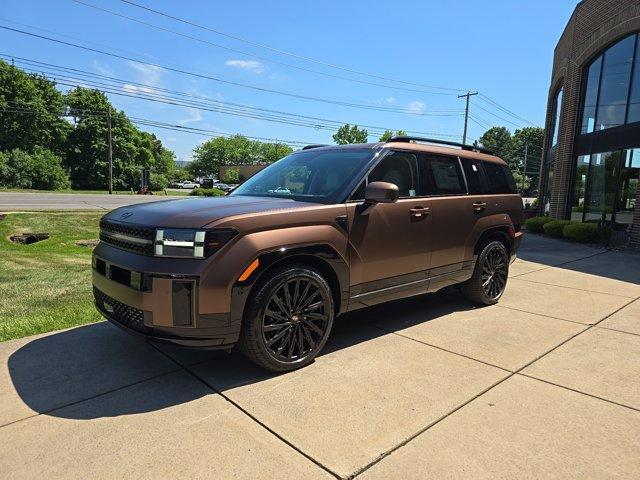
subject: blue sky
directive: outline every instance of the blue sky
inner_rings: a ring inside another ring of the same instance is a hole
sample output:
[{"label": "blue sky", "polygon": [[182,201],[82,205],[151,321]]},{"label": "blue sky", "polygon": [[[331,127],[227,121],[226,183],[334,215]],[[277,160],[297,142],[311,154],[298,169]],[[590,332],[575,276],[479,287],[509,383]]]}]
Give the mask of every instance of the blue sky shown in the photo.
[{"label": "blue sky", "polygon": [[[483,125],[504,125],[512,130],[528,124],[487,103],[486,96],[534,124],[543,125],[553,49],[577,1],[573,0],[548,0],[533,2],[512,0],[472,1],[398,1],[380,6],[371,2],[326,0],[322,2],[284,1],[207,2],[203,1],[133,0],[138,3],[253,43],[190,26],[116,0],[81,0],[92,5],[200,39],[189,39],[100,11],[70,0],[3,0],[0,5],[0,24],[164,66],[238,83],[295,94],[383,108],[379,110],[326,103],[237,86],[74,48],[0,29],[0,53],[75,68],[124,80],[119,86],[122,92],[136,95],[145,89],[137,83],[233,103],[344,122],[444,135],[462,135],[464,102],[453,89],[480,91],[485,98],[473,97],[471,108],[475,120]],[[111,102],[131,116],[219,132],[318,143],[331,143],[332,132],[311,126],[289,125],[110,94]],[[192,148],[207,137],[152,127],[141,127],[156,134],[182,161],[190,158]],[[486,129],[470,121],[469,138],[477,138]],[[211,43],[244,53],[213,47]]]}]

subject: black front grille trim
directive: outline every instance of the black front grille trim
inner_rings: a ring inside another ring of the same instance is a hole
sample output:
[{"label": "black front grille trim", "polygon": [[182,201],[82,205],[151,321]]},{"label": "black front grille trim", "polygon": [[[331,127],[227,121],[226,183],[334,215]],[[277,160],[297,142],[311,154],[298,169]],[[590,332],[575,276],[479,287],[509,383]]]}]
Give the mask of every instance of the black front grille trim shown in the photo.
[{"label": "black front grille trim", "polygon": [[[93,289],[94,299],[96,306],[104,315],[133,330],[146,334],[152,334],[152,329],[144,324],[145,311],[129,306],[118,301],[109,296],[94,286]],[[107,310],[106,304],[110,307],[112,311]]]},{"label": "black front grille trim", "polygon": [[[123,250],[143,255],[153,256],[154,252],[155,228],[117,223],[103,219],[100,219],[100,240],[107,244]],[[117,238],[112,235],[125,235],[137,239],[143,240],[144,242],[131,241],[121,238]]]}]

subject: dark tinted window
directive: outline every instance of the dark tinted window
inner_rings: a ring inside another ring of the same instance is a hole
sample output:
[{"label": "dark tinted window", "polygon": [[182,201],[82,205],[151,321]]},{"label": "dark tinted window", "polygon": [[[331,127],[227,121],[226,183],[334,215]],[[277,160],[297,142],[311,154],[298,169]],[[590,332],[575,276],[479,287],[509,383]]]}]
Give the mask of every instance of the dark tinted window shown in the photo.
[{"label": "dark tinted window", "polygon": [[463,166],[464,172],[467,182],[468,190],[469,194],[473,195],[478,194],[482,194],[482,187],[481,166],[478,161],[462,158],[461,162]]},{"label": "dark tinted window", "polygon": [[415,154],[404,152],[392,152],[385,156],[368,176],[368,183],[379,181],[392,183],[398,186],[401,197],[412,197],[418,195],[417,159]]},{"label": "dark tinted window", "polygon": [[433,155],[424,155],[422,158],[422,177],[424,181],[426,195],[445,195],[466,194],[464,183],[458,160],[458,158]]},{"label": "dark tinted window", "polygon": [[517,187],[508,166],[492,162],[483,162],[485,174],[489,188],[489,193],[500,194],[506,194],[517,193]]}]

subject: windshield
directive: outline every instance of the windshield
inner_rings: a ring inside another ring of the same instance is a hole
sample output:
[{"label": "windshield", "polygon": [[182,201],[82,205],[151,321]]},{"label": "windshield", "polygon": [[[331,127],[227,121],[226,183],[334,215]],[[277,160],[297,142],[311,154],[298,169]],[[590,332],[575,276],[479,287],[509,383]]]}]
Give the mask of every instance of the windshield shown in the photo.
[{"label": "windshield", "polygon": [[327,202],[331,201],[353,180],[353,176],[359,172],[373,156],[376,151],[369,149],[333,149],[317,151],[311,150],[296,152],[278,161],[256,174],[234,190],[231,195],[271,196],[278,197],[293,197],[300,200]]}]

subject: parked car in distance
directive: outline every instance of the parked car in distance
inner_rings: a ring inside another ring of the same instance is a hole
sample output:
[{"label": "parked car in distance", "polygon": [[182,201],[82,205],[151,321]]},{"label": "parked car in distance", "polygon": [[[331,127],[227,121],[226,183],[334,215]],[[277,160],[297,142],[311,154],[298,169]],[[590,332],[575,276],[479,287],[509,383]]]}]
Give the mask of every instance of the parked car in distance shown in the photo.
[{"label": "parked car in distance", "polygon": [[100,242],[93,252],[93,289],[96,307],[104,317],[125,330],[157,341],[195,347],[230,349],[236,344],[249,359],[270,371],[286,371],[306,366],[323,350],[335,318],[342,313],[404,297],[434,292],[451,285],[459,285],[464,296],[475,305],[490,305],[498,302],[506,288],[510,263],[514,260],[522,235],[523,204],[508,166],[499,158],[478,147],[404,136],[382,143],[305,148],[286,157],[254,175],[225,197],[201,197],[120,207],[105,215],[100,222]]},{"label": "parked car in distance", "polygon": [[213,188],[216,188],[223,191],[228,192],[232,190],[234,188],[229,185],[225,183],[221,182],[216,182],[214,183],[213,184]]},{"label": "parked car in distance", "polygon": [[177,188],[182,189],[191,189],[200,187],[200,184],[196,182],[186,180],[188,181],[185,181],[179,182]]}]

